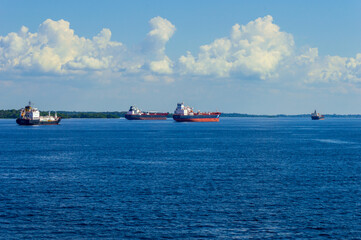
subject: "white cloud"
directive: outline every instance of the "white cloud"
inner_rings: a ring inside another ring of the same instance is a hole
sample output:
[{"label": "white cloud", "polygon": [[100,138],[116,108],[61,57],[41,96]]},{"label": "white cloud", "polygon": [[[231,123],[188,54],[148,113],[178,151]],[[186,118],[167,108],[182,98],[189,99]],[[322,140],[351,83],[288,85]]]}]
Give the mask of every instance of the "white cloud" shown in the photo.
[{"label": "white cloud", "polygon": [[19,33],[10,33],[4,37],[0,37],[0,71],[20,71],[31,72],[65,74],[75,70],[87,69],[88,70],[97,70],[112,67],[110,63],[113,56],[108,54],[113,51],[124,51],[122,43],[112,42],[110,40],[111,33],[109,29],[104,29],[95,37],[91,40],[75,35],[74,30],[70,29],[70,23],[63,20],[55,21],[48,19],[40,25],[37,33],[29,33],[27,27],[22,27]]},{"label": "white cloud", "polygon": [[323,57],[318,55],[318,48],[309,48],[299,55],[297,56],[293,56],[284,67],[283,71],[292,71],[295,77],[300,77],[303,73],[303,81],[308,84],[320,82],[324,83],[339,82],[361,82],[361,54],[357,54],[355,58],[351,58],[336,56],[325,56]]},{"label": "white cloud", "polygon": [[173,35],[176,29],[174,25],[166,19],[159,17],[155,17],[150,20],[150,25],[152,29],[148,34],[145,40],[142,45],[142,52],[146,57],[147,60],[146,63],[151,71],[156,73],[165,74],[170,74],[173,72],[172,68],[174,64],[165,54],[165,45]]},{"label": "white cloud", "polygon": [[361,82],[361,54],[357,54],[355,58],[350,58],[335,56],[327,56],[321,59],[315,64],[311,68],[308,74],[309,77],[308,82],[340,82],[338,81],[347,82]]},{"label": "white cloud", "polygon": [[300,65],[305,65],[314,63],[318,57],[318,49],[316,48],[309,48],[305,50],[304,50],[301,54],[295,57],[295,62]]},{"label": "white cloud", "polygon": [[196,58],[189,52],[184,56],[180,57],[179,61],[181,65],[181,72],[185,74],[189,73],[193,74],[208,75],[214,75],[222,77],[226,77],[233,73],[241,73],[245,75],[255,75],[263,79],[270,77],[274,75],[278,66],[283,59],[292,54],[294,43],[292,35],[280,31],[279,27],[273,23],[273,19],[270,15],[250,22],[246,26],[241,26],[237,24],[233,26],[230,36],[225,38],[217,39],[212,43],[208,45],[201,46],[199,54]]},{"label": "white cloud", "polygon": [[75,34],[73,29],[70,28],[70,23],[64,20],[55,21],[47,18],[39,27],[38,32],[34,33],[30,33],[24,25],[18,33],[12,32],[5,36],[0,36],[0,72],[16,72],[22,74],[26,73],[51,74],[80,74],[92,71],[127,72],[129,73],[139,72],[144,67],[156,73],[170,74],[172,71],[173,62],[165,55],[165,45],[175,31],[175,27],[167,20],[160,17],[156,17],[150,20],[151,30],[147,36],[141,47],[145,52],[131,51],[120,42],[111,41],[111,31],[105,28],[96,36],[91,39],[84,38]]},{"label": "white cloud", "polygon": [[[158,79],[163,82],[173,82],[179,73],[186,75],[216,76],[222,78],[226,78],[233,75],[239,75],[256,77],[260,79],[282,79],[310,84],[319,82],[328,83],[334,82],[353,83],[361,82],[361,53],[352,58],[336,56],[319,56],[317,48],[308,48],[301,50],[296,48],[291,34],[280,31],[280,27],[274,24],[272,16],[265,16],[243,25],[235,24],[232,28],[229,36],[217,39],[209,44],[201,46],[198,54],[188,52],[175,62],[166,55],[166,46],[176,31],[176,27],[168,20],[161,17],[154,17],[149,22],[150,30],[143,41],[132,49],[126,47],[123,43],[111,40],[111,29],[104,28],[95,37],[87,38],[76,35],[69,22],[62,20],[56,21],[49,19],[40,24],[37,32],[31,33],[25,25],[17,32],[10,33],[5,36],[0,36],[0,74],[11,73],[15,77],[34,74],[43,75],[58,75],[75,76],[79,74],[87,74],[96,79],[104,78],[113,79],[125,78],[127,73],[131,77],[139,78],[145,81],[154,81]],[[142,76],[152,76],[143,78]]]},{"label": "white cloud", "polygon": [[[319,82],[328,83],[335,82],[352,83],[361,82],[361,54],[357,54],[355,58],[349,58],[338,56],[319,56],[317,48],[309,48],[298,50],[295,46],[293,38],[291,34],[285,32],[281,32],[279,26],[273,23],[273,19],[270,15],[252,21],[247,24],[242,26],[235,24],[232,28],[230,36],[214,40],[212,43],[201,46],[198,55],[194,56],[188,51],[186,55],[179,58],[180,72],[183,74],[212,75],[220,77],[228,77],[234,74],[242,74],[246,76],[255,76],[261,79],[265,79],[272,78],[289,81],[296,81],[310,84]],[[302,53],[296,54],[297,51]]]},{"label": "white cloud", "polygon": [[152,71],[156,73],[167,74],[171,74],[172,72],[172,68],[173,64],[171,60],[166,56],[164,56],[163,60],[158,61],[154,61],[150,62],[150,66],[149,66],[151,70]]},{"label": "white cloud", "polygon": [[147,45],[146,45],[144,50],[147,51],[153,51],[151,52],[158,51],[162,55],[165,49],[165,44],[167,43],[174,33],[176,29],[174,25],[166,19],[162,18],[158,16],[158,17],[153,18],[149,21],[150,27],[151,25],[152,30],[148,33],[146,41]]},{"label": "white cloud", "polygon": [[147,74],[147,75],[142,76],[142,78],[143,78],[145,82],[159,82],[170,83],[174,82],[174,79],[171,77],[167,75],[156,76],[156,75]]}]

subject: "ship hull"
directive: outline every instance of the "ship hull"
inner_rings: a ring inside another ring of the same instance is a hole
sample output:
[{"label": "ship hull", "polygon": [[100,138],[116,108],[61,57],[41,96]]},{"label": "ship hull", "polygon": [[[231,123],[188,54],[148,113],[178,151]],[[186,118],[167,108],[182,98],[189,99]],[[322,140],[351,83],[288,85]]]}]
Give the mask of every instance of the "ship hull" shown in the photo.
[{"label": "ship hull", "polygon": [[56,119],[58,120],[50,121],[45,121],[35,120],[25,119],[17,118],[16,121],[17,124],[22,125],[30,126],[37,125],[58,125],[61,119],[61,118]]},{"label": "ship hull", "polygon": [[125,117],[127,120],[166,120],[167,116],[168,115],[138,115],[126,114]]},{"label": "ship hull", "polygon": [[322,117],[318,116],[311,116],[311,119],[314,120],[324,120],[324,119],[323,115]]},{"label": "ship hull", "polygon": [[178,122],[219,122],[219,115],[192,115],[194,116],[184,115],[174,114],[173,117],[174,120]]}]

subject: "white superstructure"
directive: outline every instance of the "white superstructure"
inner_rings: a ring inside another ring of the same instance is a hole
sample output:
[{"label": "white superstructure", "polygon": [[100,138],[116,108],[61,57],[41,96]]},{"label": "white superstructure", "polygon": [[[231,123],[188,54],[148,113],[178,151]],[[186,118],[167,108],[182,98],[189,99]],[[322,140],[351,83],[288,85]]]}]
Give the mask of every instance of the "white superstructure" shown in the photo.
[{"label": "white superstructure", "polygon": [[321,117],[322,115],[321,114],[316,112],[316,109],[312,114],[311,112],[311,116],[314,117]]},{"label": "white superstructure", "polygon": [[140,115],[142,112],[140,109],[135,106],[131,106],[128,112],[127,113],[127,114],[134,115]]},{"label": "white superstructure", "polygon": [[22,109],[21,109],[20,113],[20,117],[21,119],[38,120],[40,119],[40,111],[36,108],[31,107],[31,103],[29,100],[29,105]]},{"label": "white superstructure", "polygon": [[190,106],[185,106],[183,102],[181,103],[177,103],[177,107],[175,111],[174,110],[174,114],[185,115],[194,115],[193,108],[189,107]]},{"label": "white superstructure", "polygon": [[51,116],[50,114],[50,110],[48,116],[40,116],[40,112],[38,109],[31,106],[31,102],[29,100],[29,104],[26,107],[21,109],[20,112],[20,119],[33,120],[39,120],[44,122],[45,121],[49,122],[50,121],[54,121],[58,120],[57,114],[56,111],[54,116]]}]

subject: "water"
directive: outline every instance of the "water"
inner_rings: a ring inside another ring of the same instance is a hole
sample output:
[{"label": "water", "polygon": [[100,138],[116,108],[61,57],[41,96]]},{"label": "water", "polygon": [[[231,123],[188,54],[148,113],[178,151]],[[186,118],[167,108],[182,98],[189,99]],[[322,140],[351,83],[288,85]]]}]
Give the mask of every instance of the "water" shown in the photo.
[{"label": "water", "polygon": [[324,121],[312,121],[307,118],[222,118],[219,123],[177,123],[171,120],[161,121],[128,121],[121,119],[79,119],[63,120],[59,126],[17,126],[14,120],[0,120],[0,239],[34,238],[71,239],[118,239],[122,238],[149,239],[173,238],[214,239],[250,238],[259,239],[310,239],[342,239],[361,238],[361,119],[347,119],[329,118]]}]

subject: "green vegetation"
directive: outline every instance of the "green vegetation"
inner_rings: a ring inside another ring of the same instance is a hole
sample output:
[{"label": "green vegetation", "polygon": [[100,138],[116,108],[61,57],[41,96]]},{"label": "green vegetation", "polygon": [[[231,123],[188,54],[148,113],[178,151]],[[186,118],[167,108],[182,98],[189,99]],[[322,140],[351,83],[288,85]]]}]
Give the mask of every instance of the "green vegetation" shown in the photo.
[{"label": "green vegetation", "polygon": [[[60,111],[56,114],[60,117],[65,118],[63,119],[70,118],[117,118],[124,117],[124,116],[126,112],[79,112],[71,111],[73,112],[65,111]],[[14,119],[18,117],[20,113],[20,110],[17,110],[14,109],[10,110],[0,110],[0,119]],[[41,116],[46,116],[50,112],[46,111],[42,111],[40,112]],[[54,112],[51,112],[51,115],[54,115]]]},{"label": "green vegetation", "polygon": [[[124,117],[126,113],[125,111],[119,112],[118,111],[112,112],[87,112],[65,111],[58,111],[56,114],[64,119],[73,118],[120,118]],[[230,113],[222,113],[221,117],[266,117],[270,118],[285,117],[310,117],[310,114],[288,115],[281,114],[277,115],[254,115],[250,114]],[[14,119],[19,116],[20,110],[13,109],[9,110],[0,110],[0,119]],[[326,114],[325,117],[330,117],[335,118],[339,117],[348,118],[361,118],[361,115],[344,115],[330,114]],[[45,116],[48,115],[48,111],[40,111],[41,116]],[[168,114],[167,118],[172,118],[172,114]],[[54,112],[51,112],[51,115],[54,115]]]},{"label": "green vegetation", "polygon": [[261,115],[249,114],[231,113],[222,113],[221,117],[264,117],[269,118],[286,117],[310,117],[310,114],[307,114],[291,115],[280,114],[276,115]]},{"label": "green vegetation", "polygon": [[[117,118],[124,117],[124,116],[126,112],[77,112],[73,111],[73,112],[64,111],[61,111],[57,112],[57,114],[58,116],[66,119],[67,118]],[[42,117],[44,115],[42,114],[46,115],[49,113],[47,112],[41,112]]]},{"label": "green vegetation", "polygon": [[20,112],[20,110],[17,110],[13,109],[11,110],[0,110],[0,118],[3,119],[13,119],[18,117]]},{"label": "green vegetation", "polygon": [[[222,113],[221,117],[257,117],[270,118],[289,117],[301,117],[310,118],[310,115],[312,114],[306,114],[288,115],[284,114],[272,115],[257,115],[249,114],[231,113]],[[327,119],[328,117],[333,118],[361,118],[361,115],[359,114],[345,114],[341,115],[337,114],[324,114],[324,115]]]}]

